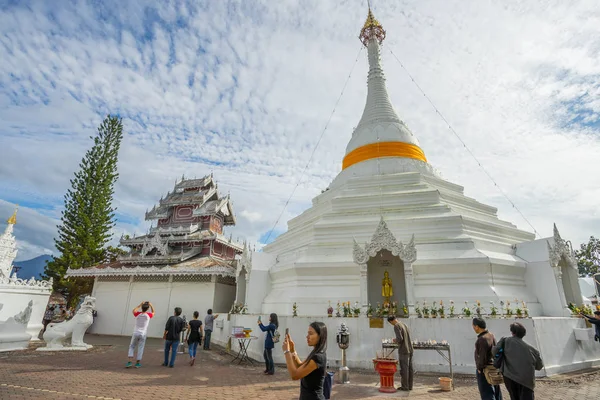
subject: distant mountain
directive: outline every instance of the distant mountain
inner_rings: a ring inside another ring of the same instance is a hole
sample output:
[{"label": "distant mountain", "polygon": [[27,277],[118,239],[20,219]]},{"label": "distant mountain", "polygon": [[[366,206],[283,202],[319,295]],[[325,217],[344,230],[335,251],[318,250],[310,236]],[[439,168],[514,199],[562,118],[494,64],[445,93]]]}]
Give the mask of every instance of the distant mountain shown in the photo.
[{"label": "distant mountain", "polygon": [[34,258],[29,260],[13,262],[13,265],[20,268],[17,272],[18,278],[25,279],[29,279],[32,277],[39,280],[44,272],[44,268],[46,264],[46,261],[50,261],[54,258],[50,255],[45,254]]}]

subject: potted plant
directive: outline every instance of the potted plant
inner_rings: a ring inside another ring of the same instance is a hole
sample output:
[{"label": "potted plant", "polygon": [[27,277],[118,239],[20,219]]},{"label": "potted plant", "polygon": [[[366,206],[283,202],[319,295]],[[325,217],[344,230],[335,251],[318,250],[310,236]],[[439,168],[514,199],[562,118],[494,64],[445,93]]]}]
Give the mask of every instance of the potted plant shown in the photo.
[{"label": "potted plant", "polygon": [[406,318],[410,317],[409,316],[409,311],[407,306],[405,302],[403,302],[403,308],[402,306],[403,316]]},{"label": "potted plant", "polygon": [[469,302],[465,301],[465,305],[462,310],[463,315],[468,318],[469,317],[471,316],[471,310],[468,305],[468,303]]},{"label": "potted plant", "polygon": [[507,300],[506,305],[506,316],[510,318],[513,314],[513,312],[510,306],[510,301]]},{"label": "potted plant", "polygon": [[445,318],[445,307],[442,300],[440,300],[439,304],[438,313],[439,311],[440,318]]},{"label": "potted plant", "polygon": [[515,305],[516,303],[515,312],[517,318],[522,318],[523,314],[522,310],[519,303],[518,299],[515,299]]},{"label": "potted plant", "polygon": [[421,303],[417,302],[416,301],[415,308],[415,313],[416,313],[418,318],[423,318],[422,311],[419,305]]},{"label": "potted plant", "polygon": [[527,307],[525,302],[523,300],[522,305],[524,318],[529,318],[529,311]]},{"label": "potted plant", "polygon": [[372,317],[372,316],[374,312],[374,310],[371,304],[372,303],[368,303],[367,311],[367,315],[368,317]]},{"label": "potted plant", "polygon": [[397,306],[397,302],[395,300],[392,304],[391,309],[391,315],[392,315],[396,316],[398,312]]},{"label": "potted plant", "polygon": [[438,311],[437,306],[435,300],[434,302],[433,300],[432,305],[430,310],[431,318],[436,318],[437,316]]},{"label": "potted plant", "polygon": [[429,307],[428,307],[426,302],[424,300],[422,310],[424,318],[429,318]]},{"label": "potted plant", "polygon": [[498,313],[498,310],[493,301],[490,301],[490,314],[492,318],[496,318]]},{"label": "potted plant", "polygon": [[484,311],[484,309],[481,305],[481,304],[479,300],[476,301],[475,310],[477,317],[481,318]]},{"label": "potted plant", "polygon": [[449,308],[450,316],[452,319],[455,315],[455,310],[454,301],[452,300],[450,300],[450,306]]},{"label": "potted plant", "polygon": [[359,305],[357,301],[356,301],[354,305],[354,310],[353,308],[354,313],[354,315],[357,319],[360,315],[360,312],[361,310]]}]

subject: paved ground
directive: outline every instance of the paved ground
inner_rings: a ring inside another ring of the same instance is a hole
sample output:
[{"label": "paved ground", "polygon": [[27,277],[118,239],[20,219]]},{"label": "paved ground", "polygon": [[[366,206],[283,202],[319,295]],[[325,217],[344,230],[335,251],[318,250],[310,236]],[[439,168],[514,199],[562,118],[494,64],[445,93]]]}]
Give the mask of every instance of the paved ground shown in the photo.
[{"label": "paved ground", "polygon": [[[87,352],[75,352],[43,353],[30,350],[22,352],[0,353],[0,399],[172,399],[262,399],[282,400],[298,398],[299,383],[290,380],[285,369],[278,366],[275,376],[264,376],[262,363],[254,367],[234,366],[230,364],[231,356],[216,348],[209,352],[199,350],[199,362],[192,368],[187,363],[187,355],[179,355],[174,369],[162,367],[162,340],[149,340],[146,346],[143,367],[139,369],[124,369],[129,338],[98,336],[87,336],[86,341],[97,346]],[[386,395],[378,393],[376,385],[378,378],[374,373],[352,371],[351,384],[334,386],[332,399],[378,399],[407,397],[422,399],[479,399],[473,377],[457,377],[454,392],[440,392],[434,376],[417,375],[415,390],[409,393],[402,392]],[[600,372],[593,371],[583,375],[563,376],[538,381],[535,398],[548,400],[587,399],[600,399]]]}]

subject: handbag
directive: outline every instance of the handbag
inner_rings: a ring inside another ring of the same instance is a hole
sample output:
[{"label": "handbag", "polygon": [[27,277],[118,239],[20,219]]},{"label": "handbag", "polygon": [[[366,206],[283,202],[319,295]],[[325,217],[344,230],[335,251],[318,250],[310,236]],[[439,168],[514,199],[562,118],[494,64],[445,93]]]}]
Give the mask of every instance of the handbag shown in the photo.
[{"label": "handbag", "polygon": [[325,375],[323,386],[323,393],[326,400],[330,400],[331,394],[333,384],[333,380],[334,372],[326,372]]},{"label": "handbag", "polygon": [[484,375],[488,384],[489,384],[494,386],[502,384],[504,382],[502,372],[494,366],[492,365],[487,365],[483,370]]},{"label": "handbag", "polygon": [[273,343],[278,343],[280,340],[280,334],[277,329],[273,331],[272,335],[272,339]]}]

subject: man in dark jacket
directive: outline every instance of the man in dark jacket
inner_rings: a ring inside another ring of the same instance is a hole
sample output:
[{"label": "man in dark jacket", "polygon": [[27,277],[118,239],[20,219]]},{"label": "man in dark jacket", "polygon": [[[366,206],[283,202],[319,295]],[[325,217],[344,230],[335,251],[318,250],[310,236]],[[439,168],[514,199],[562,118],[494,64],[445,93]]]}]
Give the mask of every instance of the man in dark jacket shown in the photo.
[{"label": "man in dark jacket", "polygon": [[502,398],[501,390],[499,385],[492,385],[487,382],[484,372],[485,367],[492,364],[492,349],[496,344],[494,335],[487,330],[486,322],[482,318],[476,317],[472,319],[472,326],[477,335],[477,339],[475,343],[475,351],[474,355],[476,367],[476,376],[481,399],[484,400],[501,400]]},{"label": "man in dark jacket", "polygon": [[388,316],[388,322],[393,325],[396,338],[396,342],[398,345],[398,352],[401,382],[401,386],[398,390],[408,391],[413,389],[413,379],[414,373],[412,361],[413,353],[414,352],[412,343],[407,326],[403,323],[398,321],[395,316]]},{"label": "man in dark jacket", "polygon": [[[169,318],[166,324],[163,339],[165,339],[164,360],[163,366],[167,366],[173,369],[178,347],[181,339],[180,334],[185,328],[185,321],[180,317],[182,310],[179,306],[174,309],[174,315]],[[169,351],[171,351],[171,356],[169,361]]]},{"label": "man in dark jacket", "polygon": [[582,313],[581,313],[591,324],[595,325],[595,341],[596,341],[600,342],[600,310],[599,312],[598,310],[594,312],[595,317],[589,316]]},{"label": "man in dark jacket", "polygon": [[513,337],[502,338],[492,350],[494,358],[499,351],[503,351],[503,365],[501,369],[503,375],[506,388],[510,395],[512,400],[534,400],[535,375],[535,371],[543,369],[543,363],[539,352],[527,343],[523,341],[526,331],[525,327],[518,322],[514,322],[509,326]]}]

